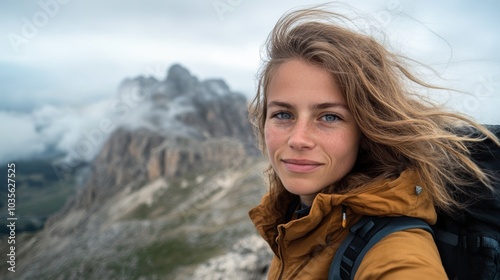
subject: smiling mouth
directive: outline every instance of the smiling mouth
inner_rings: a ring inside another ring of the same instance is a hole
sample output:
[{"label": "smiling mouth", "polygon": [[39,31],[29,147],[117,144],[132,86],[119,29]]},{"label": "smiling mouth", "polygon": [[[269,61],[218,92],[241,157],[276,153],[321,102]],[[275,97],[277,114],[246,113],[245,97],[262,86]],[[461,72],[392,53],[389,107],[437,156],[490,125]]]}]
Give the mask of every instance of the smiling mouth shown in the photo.
[{"label": "smiling mouth", "polygon": [[298,173],[305,173],[313,171],[324,164],[317,162],[308,160],[288,159],[283,159],[282,161],[284,164],[286,169],[291,172]]}]

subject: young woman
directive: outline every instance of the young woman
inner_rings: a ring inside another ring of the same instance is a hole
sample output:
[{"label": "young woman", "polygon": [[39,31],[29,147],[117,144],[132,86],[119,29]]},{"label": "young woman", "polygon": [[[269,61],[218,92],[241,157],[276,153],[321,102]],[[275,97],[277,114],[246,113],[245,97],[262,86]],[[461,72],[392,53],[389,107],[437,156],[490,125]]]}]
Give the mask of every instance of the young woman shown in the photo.
[{"label": "young woman", "polygon": [[[488,176],[467,156],[467,142],[482,140],[469,135],[459,136],[453,132],[456,127],[471,126],[488,137],[495,138],[486,128],[460,114],[454,114],[421,99],[411,89],[410,84],[433,88],[410,73],[400,57],[390,52],[375,40],[370,37],[333,23],[330,19],[342,19],[342,16],[316,9],[309,9],[289,13],[279,20],[268,39],[266,61],[261,73],[257,95],[250,105],[250,118],[256,130],[261,150],[271,163],[268,171],[270,190],[263,198],[260,205],[250,211],[250,216],[257,229],[275,253],[269,272],[269,279],[326,279],[331,262],[338,247],[347,234],[350,227],[363,216],[407,216],[420,218],[433,225],[436,221],[436,209],[450,211],[464,206],[445,185],[455,186],[458,191],[465,191],[470,184],[462,175],[469,174],[489,186]],[[374,246],[365,256],[356,274],[356,279],[447,279],[436,246],[430,233],[421,229],[411,229],[390,234]]]}]

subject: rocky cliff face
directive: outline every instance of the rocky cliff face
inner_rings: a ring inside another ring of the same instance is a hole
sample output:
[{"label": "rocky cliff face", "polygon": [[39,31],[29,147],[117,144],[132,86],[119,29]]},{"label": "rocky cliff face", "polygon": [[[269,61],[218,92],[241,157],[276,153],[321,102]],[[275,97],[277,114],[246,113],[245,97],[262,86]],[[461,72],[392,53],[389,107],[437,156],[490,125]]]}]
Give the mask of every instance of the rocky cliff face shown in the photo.
[{"label": "rocky cliff face", "polygon": [[209,138],[205,140],[199,140],[191,138],[171,137],[165,136],[157,132],[142,128],[132,131],[122,128],[115,131],[104,146],[101,152],[92,164],[92,175],[81,193],[75,200],[74,208],[89,208],[106,200],[126,184],[131,182],[144,183],[161,178],[170,179],[192,176],[198,173],[204,173],[214,170],[223,170],[241,164],[248,154],[242,142],[234,138]]},{"label": "rocky cliff face", "polygon": [[[240,94],[232,92],[222,80],[200,81],[179,65],[173,65],[164,81],[141,77],[126,80],[119,86],[118,97],[129,100],[129,111],[116,112],[122,121],[120,126],[113,132],[91,165],[90,175],[76,197],[69,201],[63,210],[49,219],[44,230],[34,235],[20,235],[19,263],[15,279],[216,279],[246,275],[243,279],[259,279],[264,276],[270,254],[265,245],[249,246],[248,240],[255,238],[255,231],[247,216],[248,210],[258,203],[265,190],[261,172],[265,164],[254,149],[251,128],[247,120],[246,99]],[[216,278],[204,278],[199,275],[211,275]]]}]

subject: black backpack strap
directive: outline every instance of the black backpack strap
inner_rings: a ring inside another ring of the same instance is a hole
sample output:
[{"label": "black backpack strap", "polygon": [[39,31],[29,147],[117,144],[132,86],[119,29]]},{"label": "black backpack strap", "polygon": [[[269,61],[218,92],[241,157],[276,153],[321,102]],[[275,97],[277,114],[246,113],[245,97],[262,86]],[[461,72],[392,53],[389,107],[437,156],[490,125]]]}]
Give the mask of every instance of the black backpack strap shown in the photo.
[{"label": "black backpack strap", "polygon": [[356,272],[365,254],[379,241],[389,234],[399,231],[408,229],[417,228],[425,229],[431,233],[433,232],[429,225],[421,219],[408,217],[383,217],[365,216],[350,228],[350,232],[346,238],[341,244],[336,253],[330,267],[329,276],[328,280],[353,279]]}]

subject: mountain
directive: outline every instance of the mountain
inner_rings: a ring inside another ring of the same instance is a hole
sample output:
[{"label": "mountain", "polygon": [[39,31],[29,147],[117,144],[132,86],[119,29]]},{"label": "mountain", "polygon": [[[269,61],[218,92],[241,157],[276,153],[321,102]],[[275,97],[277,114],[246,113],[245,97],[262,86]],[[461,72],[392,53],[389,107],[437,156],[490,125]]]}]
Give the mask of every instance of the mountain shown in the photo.
[{"label": "mountain", "polygon": [[[252,130],[247,118],[247,100],[242,94],[231,91],[223,80],[215,79],[200,81],[181,65],[172,65],[164,81],[148,77],[139,77],[124,80],[119,87],[116,102],[111,107],[120,121],[91,163],[83,185],[61,210],[48,219],[43,230],[36,233],[24,233],[16,236],[16,273],[5,273],[8,264],[1,263],[2,276],[8,279],[260,279],[264,277],[271,255],[265,243],[258,237],[247,215],[248,210],[258,203],[265,190],[262,172],[267,165],[255,148]],[[6,242],[1,242],[0,248],[7,251]]]}]

